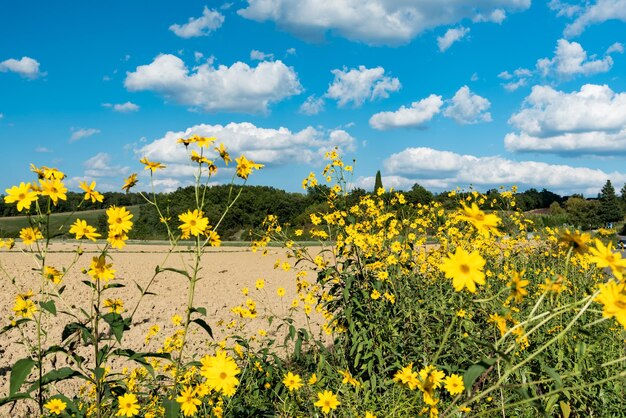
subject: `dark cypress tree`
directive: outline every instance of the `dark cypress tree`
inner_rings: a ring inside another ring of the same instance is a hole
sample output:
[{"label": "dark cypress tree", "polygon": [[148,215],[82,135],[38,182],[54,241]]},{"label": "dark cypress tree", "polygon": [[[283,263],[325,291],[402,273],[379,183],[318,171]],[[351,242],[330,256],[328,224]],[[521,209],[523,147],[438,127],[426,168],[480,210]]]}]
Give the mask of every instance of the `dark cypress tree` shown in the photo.
[{"label": "dark cypress tree", "polygon": [[608,179],[598,196],[599,204],[600,202],[598,215],[601,221],[606,224],[612,222],[623,220],[623,212],[619,201],[615,193],[615,190],[610,181]]},{"label": "dark cypress tree", "polygon": [[379,169],[376,173],[374,188],[374,192],[377,192],[379,188],[383,188],[382,179],[381,174]]}]

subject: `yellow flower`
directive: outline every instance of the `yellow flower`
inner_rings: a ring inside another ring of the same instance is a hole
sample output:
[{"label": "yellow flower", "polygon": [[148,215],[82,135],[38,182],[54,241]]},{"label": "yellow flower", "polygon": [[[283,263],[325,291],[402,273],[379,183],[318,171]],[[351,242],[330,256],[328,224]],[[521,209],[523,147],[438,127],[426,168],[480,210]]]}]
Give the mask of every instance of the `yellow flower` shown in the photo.
[{"label": "yellow flower", "polygon": [[493,323],[497,326],[501,336],[502,336],[506,333],[507,329],[507,325],[506,318],[503,317],[496,313],[494,314],[490,314],[488,321],[489,322]]},{"label": "yellow flower", "polygon": [[107,239],[112,248],[122,249],[125,245],[125,241],[129,240],[128,239],[128,236],[123,232],[116,233],[110,230]]},{"label": "yellow flower", "polygon": [[265,281],[262,279],[258,279],[255,285],[257,290],[263,289],[265,285]]},{"label": "yellow flower", "polygon": [[60,399],[56,398],[55,399],[51,399],[45,404],[44,405],[45,408],[49,410],[51,414],[60,415],[66,409],[67,405],[65,402]]},{"label": "yellow flower", "polygon": [[194,211],[189,210],[186,212],[178,216],[179,220],[184,223],[177,228],[182,229],[182,234],[183,238],[188,238],[190,235],[197,236],[204,233],[208,226],[209,221],[207,217],[203,217],[203,212],[194,209]]},{"label": "yellow flower", "polygon": [[465,389],[462,377],[456,374],[453,374],[445,378],[444,382],[446,390],[448,391],[450,395],[456,395],[462,393]]},{"label": "yellow flower", "polygon": [[95,242],[96,238],[101,236],[101,234],[97,233],[95,228],[87,224],[86,220],[77,219],[72,225],[69,230],[69,232],[75,234],[77,240],[84,237]]},{"label": "yellow flower", "polygon": [[200,164],[204,163],[208,165],[212,164],[212,161],[201,155],[196,152],[197,151],[192,150],[191,153],[191,160]]},{"label": "yellow flower", "polygon": [[213,390],[222,392],[225,396],[233,396],[240,381],[236,377],[240,372],[236,362],[223,351],[218,351],[213,357],[206,356],[201,359],[202,366],[200,374],[206,378],[206,382]]},{"label": "yellow flower", "polygon": [[462,207],[463,213],[458,217],[469,222],[482,234],[488,235],[493,232],[497,234],[497,227],[501,221],[495,214],[486,214],[474,203],[472,203],[471,208],[463,204]]},{"label": "yellow flower", "polygon": [[286,292],[284,288],[283,287],[279,287],[277,290],[277,294],[279,297],[283,297],[284,296]]},{"label": "yellow flower", "polygon": [[413,365],[412,363],[407,366],[403,368],[395,374],[393,380],[397,382],[400,382],[407,385],[409,389],[414,390],[418,386],[419,382],[417,372],[412,370]]},{"label": "yellow flower", "polygon": [[485,275],[483,272],[485,261],[480,254],[476,251],[469,253],[458,246],[454,254],[449,253],[440,266],[441,271],[444,272],[446,277],[452,279],[455,291],[459,292],[466,287],[470,293],[476,293],[476,283],[481,284],[485,284]]},{"label": "yellow flower", "polygon": [[58,179],[52,179],[50,180],[39,180],[41,185],[41,193],[43,196],[47,196],[52,200],[55,207],[58,201],[59,200],[66,200],[66,195],[67,189],[62,182]]},{"label": "yellow flower", "polygon": [[583,254],[588,251],[588,244],[591,239],[590,234],[586,233],[581,233],[578,231],[571,232],[569,229],[566,229],[559,238],[558,241],[568,247],[572,247],[574,252],[579,254]]},{"label": "yellow flower", "polygon": [[343,377],[342,383],[345,384],[349,384],[356,387],[361,385],[361,383],[354,378],[348,370],[339,370],[339,372]]},{"label": "yellow flower", "polygon": [[246,180],[251,173],[253,169],[259,170],[265,166],[262,164],[257,164],[252,161],[247,159],[244,155],[239,156],[241,157],[234,159],[237,163],[236,173],[238,177]]},{"label": "yellow flower", "polygon": [[29,210],[32,202],[37,200],[38,196],[38,192],[31,190],[31,183],[22,183],[18,186],[14,186],[10,188],[5,190],[7,194],[4,198],[5,203],[13,203],[17,202],[17,207],[19,213],[24,209]]},{"label": "yellow flower", "polygon": [[289,391],[292,391],[297,390],[303,386],[302,380],[300,376],[297,374],[293,374],[292,372],[288,372],[284,377],[283,382],[283,384],[287,387]]},{"label": "yellow flower", "polygon": [[315,373],[313,373],[308,380],[308,385],[314,385],[318,381],[317,377]]},{"label": "yellow flower", "polygon": [[609,267],[618,280],[623,280],[623,272],[626,267],[626,259],[621,259],[621,253],[612,251],[612,244],[610,241],[606,247],[599,239],[595,239],[595,249],[593,246],[589,249],[591,257],[590,256],[590,261],[596,263],[598,268],[604,268]]},{"label": "yellow flower", "polygon": [[106,259],[104,255],[101,255],[97,257],[93,257],[88,274],[95,280],[102,280],[107,281],[114,278],[115,270],[111,270],[112,264],[106,264]]},{"label": "yellow flower", "polygon": [[221,241],[220,237],[218,233],[214,231],[209,231],[207,235],[207,239],[210,245],[210,246],[217,247],[221,246]]},{"label": "yellow flower", "polygon": [[159,162],[152,162],[147,159],[145,156],[139,161],[146,166],[143,168],[146,170],[151,170],[151,173],[153,173],[158,169],[162,169],[166,168],[166,166]]},{"label": "yellow flower", "polygon": [[124,207],[112,206],[106,210],[106,214],[108,218],[109,230],[115,234],[126,233],[130,231],[132,227],[133,223],[130,219],[134,216]]},{"label": "yellow flower", "polygon": [[178,138],[176,142],[179,143],[181,143],[187,148],[191,142],[193,142],[191,138],[186,139],[184,138]]},{"label": "yellow flower", "polygon": [[111,313],[121,314],[123,311],[123,301],[120,299],[105,299],[103,303],[104,307],[105,307],[109,308]]},{"label": "yellow flower", "polygon": [[61,282],[62,274],[62,273],[55,268],[50,266],[45,266],[44,271],[44,277],[49,280],[55,284],[59,284]]},{"label": "yellow flower", "polygon": [[43,236],[38,228],[27,227],[20,230],[20,237],[25,245],[32,245],[35,241],[43,239]]},{"label": "yellow flower", "polygon": [[131,393],[127,393],[121,396],[118,396],[119,409],[116,416],[132,417],[139,414],[139,406],[137,397]]},{"label": "yellow flower", "polygon": [[103,202],[104,196],[95,190],[96,182],[92,181],[90,185],[83,181],[79,182],[79,186],[85,193],[84,200],[91,200],[92,203],[99,202]]},{"label": "yellow flower", "polygon": [[371,299],[376,300],[380,298],[381,297],[381,293],[377,290],[375,288],[371,293],[370,295]]},{"label": "yellow flower", "polygon": [[15,315],[24,318],[32,318],[34,313],[37,312],[37,307],[29,297],[23,297],[27,295],[17,295],[15,303],[12,309],[15,313]]},{"label": "yellow flower", "polygon": [[427,366],[419,371],[419,382],[417,386],[423,393],[423,400],[428,405],[434,406],[439,401],[434,397],[435,391],[441,384],[445,376],[445,372],[434,369],[434,366]]},{"label": "yellow flower", "polygon": [[200,147],[208,148],[209,145],[216,141],[216,137],[203,137],[196,135],[195,134],[192,138],[195,143]]},{"label": "yellow flower", "polygon": [[623,283],[619,284],[611,281],[607,283],[600,285],[600,292],[595,300],[603,305],[603,316],[608,318],[615,317],[618,322],[626,329],[626,284]]},{"label": "yellow flower", "polygon": [[196,392],[191,386],[187,386],[176,399],[177,402],[181,404],[181,410],[185,416],[191,416],[195,415],[198,409],[197,406],[202,403],[196,396]]},{"label": "yellow flower", "polygon": [[177,326],[181,325],[182,321],[183,318],[180,315],[176,314],[171,317],[172,324],[175,326]]},{"label": "yellow flower", "polygon": [[215,150],[218,151],[218,152],[226,165],[228,165],[232,160],[229,154],[222,143],[220,143],[219,147],[216,147]]},{"label": "yellow flower", "polygon": [[518,303],[522,302],[523,298],[529,293],[525,288],[530,282],[527,280],[522,280],[520,277],[524,275],[525,271],[520,272],[515,272],[509,285],[511,289],[511,293],[510,297],[514,299]]},{"label": "yellow flower", "polygon": [[395,304],[395,295],[392,294],[388,292],[385,292],[383,296],[384,296],[384,298],[388,300],[390,303]]},{"label": "yellow flower", "polygon": [[65,178],[65,174],[55,168],[51,168],[44,166],[38,168],[31,164],[30,167],[33,172],[37,173],[39,179],[53,180],[52,179],[62,180]]},{"label": "yellow flower", "polygon": [[123,186],[122,185],[122,190],[125,190],[127,194],[133,186],[134,187],[137,183],[138,182],[136,173],[132,173],[129,177],[125,179],[125,182]]},{"label": "yellow flower", "polygon": [[326,390],[323,392],[318,392],[318,401],[314,403],[314,406],[321,408],[323,413],[327,414],[332,410],[336,409],[340,403],[335,395],[330,391]]}]

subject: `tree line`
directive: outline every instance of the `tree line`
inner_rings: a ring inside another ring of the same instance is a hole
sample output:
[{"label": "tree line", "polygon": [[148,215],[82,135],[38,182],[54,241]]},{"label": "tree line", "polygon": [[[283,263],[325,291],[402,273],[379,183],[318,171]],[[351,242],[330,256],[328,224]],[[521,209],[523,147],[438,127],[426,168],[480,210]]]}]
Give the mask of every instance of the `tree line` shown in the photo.
[{"label": "tree line", "polygon": [[[248,231],[258,228],[267,214],[275,214],[281,223],[298,229],[310,225],[310,214],[326,210],[326,197],[331,190],[328,186],[320,185],[307,189],[306,193],[296,193],[266,186],[241,186],[215,185],[205,190],[206,212],[212,226],[220,220],[219,233],[225,239],[247,239]],[[584,229],[591,229],[622,221],[626,212],[626,183],[621,190],[621,196],[617,195],[610,181],[606,182],[597,198],[585,199],[582,195],[562,196],[546,189],[538,190],[533,188],[515,194],[516,207],[523,211],[541,210],[541,215],[536,217],[541,226],[560,226],[564,224]],[[79,210],[103,209],[112,205],[123,206],[140,205],[131,237],[137,239],[163,239],[166,235],[166,228],[154,206],[146,203],[145,198],[138,193],[105,192],[103,203],[83,202]],[[164,218],[170,218],[175,225],[178,215],[195,206],[196,195],[193,186],[188,186],[169,193],[157,193],[156,198]],[[457,209],[459,199],[470,192],[458,193],[452,197],[448,191],[436,194],[416,183],[411,189],[403,192],[409,204],[428,204],[434,201],[440,202],[445,209]],[[84,193],[68,192],[66,201],[59,201],[55,212],[71,212],[83,199]],[[492,189],[485,192],[488,197],[483,209],[490,210],[495,199],[495,208],[506,206],[498,189]],[[0,216],[24,215],[18,213],[14,204],[5,204],[4,199],[0,198]],[[352,205],[369,192],[357,187],[346,196],[347,204]],[[107,229],[106,215],[99,216],[97,227],[100,231]],[[239,197],[220,222],[221,215],[234,197],[240,193]]]}]

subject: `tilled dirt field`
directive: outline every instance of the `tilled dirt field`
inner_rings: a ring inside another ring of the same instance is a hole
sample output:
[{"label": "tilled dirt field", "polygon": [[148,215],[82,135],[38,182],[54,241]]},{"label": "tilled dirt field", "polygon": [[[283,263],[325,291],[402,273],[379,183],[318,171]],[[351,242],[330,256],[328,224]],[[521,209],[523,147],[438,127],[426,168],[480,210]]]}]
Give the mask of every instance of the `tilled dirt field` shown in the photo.
[{"label": "tilled dirt field", "polygon": [[[210,343],[222,339],[227,331],[217,326],[219,319],[229,321],[235,318],[230,309],[246,300],[241,290],[245,287],[250,288],[250,297],[256,301],[259,317],[270,311],[279,315],[286,313],[296,295],[294,269],[288,272],[274,268],[275,260],[288,261],[285,250],[271,248],[266,256],[251,252],[247,247],[224,247],[208,249],[202,260],[201,279],[197,284],[194,306],[207,308],[206,322],[213,328],[215,340],[211,340],[205,331],[194,325],[187,352],[201,357]],[[138,351],[155,351],[175,329],[170,318],[176,314],[184,317],[188,295],[188,278],[176,273],[168,271],[159,274],[149,290],[155,294],[143,299],[134,317],[131,329],[124,334],[122,346]],[[122,298],[128,316],[139,300],[140,293],[135,283],[145,289],[154,274],[156,266],[180,269],[192,262],[192,255],[187,252],[168,255],[168,245],[129,244],[123,249],[110,252],[117,282],[126,286],[109,290],[103,298]],[[77,312],[80,306],[88,312],[92,303],[92,290],[81,281],[91,279],[81,271],[88,268],[93,257],[99,254],[98,244],[82,244],[84,252],[62,280],[66,287],[61,300],[55,300],[58,316],[49,316],[43,327],[49,332],[44,346],[59,344],[62,329],[72,319],[60,311]],[[13,250],[0,250],[0,264],[3,270],[0,277],[0,328],[8,324],[16,294],[33,290],[37,295],[41,281],[34,255],[20,250],[19,244]],[[21,343],[23,337],[16,328],[0,336],[0,398],[8,395],[10,370],[15,361],[26,356],[28,351]],[[75,257],[76,246],[68,243],[53,243],[47,256],[46,264],[61,269],[70,265]],[[10,412],[8,405],[0,408],[0,416],[33,416],[23,406]],[[160,331],[147,346],[144,338],[150,327],[156,324],[160,325]],[[265,321],[257,320],[247,328],[248,336],[267,326]],[[265,287],[259,291],[254,287],[258,279],[265,279]],[[286,296],[279,298],[276,292],[279,287],[285,288]],[[91,357],[92,347],[84,347],[86,358]],[[57,367],[63,367],[66,360],[59,357]],[[300,326],[305,324],[303,315],[299,315]]]}]

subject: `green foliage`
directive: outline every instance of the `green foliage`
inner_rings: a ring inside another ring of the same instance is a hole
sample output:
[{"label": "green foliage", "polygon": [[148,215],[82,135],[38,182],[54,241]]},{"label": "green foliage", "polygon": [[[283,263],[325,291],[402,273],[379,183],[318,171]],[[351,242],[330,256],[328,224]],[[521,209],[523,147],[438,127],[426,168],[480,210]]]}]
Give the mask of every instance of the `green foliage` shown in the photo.
[{"label": "green foliage", "polygon": [[580,197],[570,197],[565,203],[565,209],[568,215],[569,223],[580,229],[587,230],[602,226],[602,221],[599,216],[600,203],[598,201],[586,200]]},{"label": "green foliage", "polygon": [[382,178],[380,170],[379,169],[376,173],[374,186],[374,190],[375,192],[382,188],[383,188]]},{"label": "green foliage", "polygon": [[598,215],[600,219],[604,224],[620,221],[624,218],[624,212],[616,195],[615,190],[610,181],[608,179],[598,196],[599,203],[599,211]]}]

